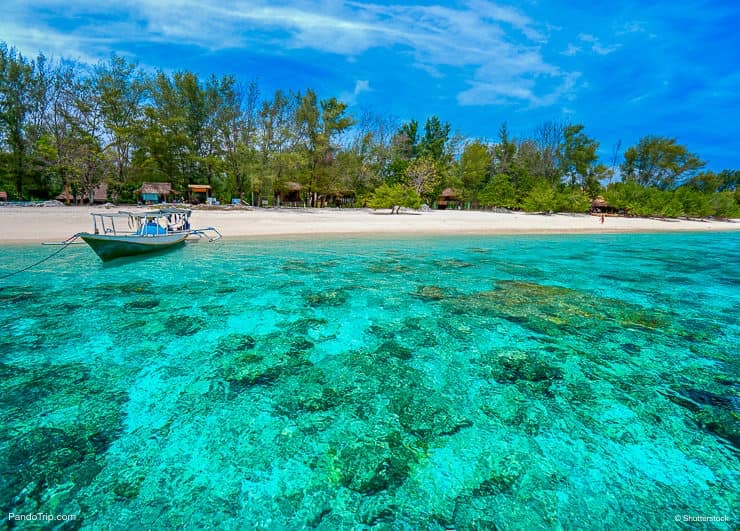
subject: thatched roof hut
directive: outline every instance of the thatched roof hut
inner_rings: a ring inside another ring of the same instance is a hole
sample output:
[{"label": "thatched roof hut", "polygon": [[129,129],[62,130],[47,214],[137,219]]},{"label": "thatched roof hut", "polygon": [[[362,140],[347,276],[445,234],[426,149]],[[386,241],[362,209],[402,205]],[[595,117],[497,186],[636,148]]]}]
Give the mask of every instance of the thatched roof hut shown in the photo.
[{"label": "thatched roof hut", "polygon": [[149,194],[170,195],[172,192],[172,187],[171,183],[161,182],[144,182],[138,191],[141,194]]},{"label": "thatched roof hut", "polygon": [[457,193],[454,189],[450,188],[445,188],[441,193],[437,201],[437,209],[457,208],[461,204]]},{"label": "thatched roof hut", "polygon": [[[101,183],[93,189],[93,203],[106,203],[108,200],[108,187],[107,183]],[[70,190],[69,186],[66,186],[63,192],[57,195],[55,199],[67,203],[69,203],[75,200]],[[80,194],[76,197],[81,202],[89,201],[89,196],[87,190],[82,190]]]},{"label": "thatched roof hut", "polygon": [[611,205],[607,202],[603,196],[598,196],[592,201],[590,211],[593,213],[603,214],[612,213],[617,213],[621,210]]},{"label": "thatched roof hut", "polygon": [[299,206],[299,203],[302,203],[301,193],[302,189],[302,185],[296,182],[288,181],[281,184],[275,194],[278,204],[289,204],[293,206]]},{"label": "thatched roof hut", "polygon": [[593,208],[597,208],[608,207],[609,205],[607,201],[605,200],[603,196],[598,196],[592,201],[591,205]]},{"label": "thatched roof hut", "polygon": [[294,182],[289,182],[291,181],[283,183],[281,189],[287,192],[299,192],[302,190],[302,186],[300,183]]},{"label": "thatched roof hut", "polygon": [[141,195],[143,201],[148,202],[158,202],[161,200],[167,200],[173,192],[171,183],[161,182],[144,182],[141,187],[137,190],[137,194]]}]

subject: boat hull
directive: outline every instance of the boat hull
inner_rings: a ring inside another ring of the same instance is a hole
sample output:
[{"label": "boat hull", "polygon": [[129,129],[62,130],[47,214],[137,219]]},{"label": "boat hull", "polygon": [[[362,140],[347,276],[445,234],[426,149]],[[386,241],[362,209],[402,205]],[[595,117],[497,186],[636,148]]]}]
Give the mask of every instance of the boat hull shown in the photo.
[{"label": "boat hull", "polygon": [[183,243],[188,236],[188,233],[169,234],[154,236],[120,236],[83,233],[79,235],[103,261],[109,261],[118,258],[138,255],[160,251],[175,247]]}]

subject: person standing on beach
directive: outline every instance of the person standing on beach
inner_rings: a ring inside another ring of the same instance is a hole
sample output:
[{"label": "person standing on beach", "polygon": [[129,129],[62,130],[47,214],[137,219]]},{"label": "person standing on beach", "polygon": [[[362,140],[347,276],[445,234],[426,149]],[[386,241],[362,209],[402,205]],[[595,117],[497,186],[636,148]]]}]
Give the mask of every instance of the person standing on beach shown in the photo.
[{"label": "person standing on beach", "polygon": [[604,224],[605,220],[605,217],[602,213],[601,218],[601,224]]}]

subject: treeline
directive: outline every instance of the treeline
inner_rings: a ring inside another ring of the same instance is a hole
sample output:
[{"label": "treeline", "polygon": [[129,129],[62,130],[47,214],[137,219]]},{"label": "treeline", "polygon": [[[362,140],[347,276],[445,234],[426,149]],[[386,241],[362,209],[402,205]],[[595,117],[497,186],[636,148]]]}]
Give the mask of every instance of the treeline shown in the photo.
[{"label": "treeline", "polygon": [[587,212],[593,198],[602,195],[612,206],[638,215],[739,217],[738,169],[716,173],[701,171],[707,163],[671,138],[647,136],[621,154],[618,148],[610,166],[598,162],[599,143],[579,124],[544,123],[526,138],[512,139],[505,123],[500,126],[494,141],[466,139],[453,133],[451,125],[433,116],[421,122],[399,123],[390,117],[369,113],[354,117],[338,98],[319,99],[314,91],[261,94],[257,82],[242,84],[232,76],[202,78],[191,72],[149,74],[118,55],[92,66],[48,60],[43,55],[30,59],[0,42],[0,187],[14,199],[52,199],[65,189],[75,197],[91,197],[98,184],[106,183],[111,201],[132,202],[143,181],[170,182],[181,194],[189,184],[209,184],[222,202],[238,197],[253,204],[272,203],[278,195],[299,189],[300,200],[308,205],[402,206],[433,205],[445,189],[454,190],[451,205],[463,207],[501,207],[531,211]]}]

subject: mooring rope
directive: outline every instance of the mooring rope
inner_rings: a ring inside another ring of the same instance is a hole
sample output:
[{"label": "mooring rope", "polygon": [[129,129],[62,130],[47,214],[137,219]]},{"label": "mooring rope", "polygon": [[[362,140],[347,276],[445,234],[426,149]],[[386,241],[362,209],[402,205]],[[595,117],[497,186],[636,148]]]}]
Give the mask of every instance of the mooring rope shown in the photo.
[{"label": "mooring rope", "polygon": [[13,272],[0,276],[0,280],[5,279],[28,270],[39,265],[55,256],[64,250],[70,245],[80,236],[80,233],[77,233],[61,243],[62,247],[56,251],[42,259],[28,266]]}]

